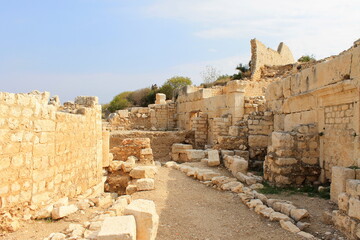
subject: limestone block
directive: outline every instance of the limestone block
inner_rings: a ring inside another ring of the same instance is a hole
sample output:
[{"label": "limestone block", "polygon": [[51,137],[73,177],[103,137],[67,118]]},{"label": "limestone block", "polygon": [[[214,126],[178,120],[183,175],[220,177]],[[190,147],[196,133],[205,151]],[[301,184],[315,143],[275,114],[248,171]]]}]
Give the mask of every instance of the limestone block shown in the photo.
[{"label": "limestone block", "polygon": [[189,149],[193,149],[193,146],[189,144],[183,144],[175,143],[177,144],[173,144],[172,147],[172,153],[185,153],[185,150]]},{"label": "limestone block", "polygon": [[260,204],[256,206],[254,211],[258,214],[260,214],[260,212],[266,208],[267,208],[267,206],[263,204]]},{"label": "limestone block", "polygon": [[238,187],[240,185],[244,186],[239,182],[237,181],[233,181],[231,182],[226,183],[222,185],[221,184],[221,189],[225,191],[232,190],[234,188]]},{"label": "limestone block", "polygon": [[128,204],[128,203],[127,199],[123,198],[119,198],[109,209],[109,211],[113,211],[114,212],[116,216],[120,216],[124,214],[123,213]]},{"label": "limestone block", "polygon": [[302,231],[298,232],[297,234],[305,238],[306,239],[315,239],[315,238],[312,234]]},{"label": "limestone block", "polygon": [[296,208],[294,205],[287,203],[282,202],[281,205],[280,212],[281,212],[289,216],[291,216],[291,212],[293,209],[297,209]]},{"label": "limestone block", "polygon": [[235,155],[234,160],[231,164],[229,168],[230,171],[235,177],[238,172],[245,173],[247,172],[248,168],[248,162],[244,159],[236,156]]},{"label": "limestone block", "polygon": [[201,150],[191,149],[189,149],[185,151],[186,155],[186,161],[188,162],[201,161],[201,159],[205,158],[205,151]]},{"label": "limestone block", "polygon": [[270,214],[270,220],[273,221],[282,221],[280,220],[287,221],[291,221],[291,219],[286,215],[278,212],[274,212]]},{"label": "limestone block", "polygon": [[360,201],[358,199],[351,197],[349,200],[349,210],[348,212],[349,216],[357,219],[360,220]]},{"label": "limestone block", "polygon": [[166,95],[162,93],[157,93],[156,95],[156,99],[155,104],[166,104]]},{"label": "limestone block", "polygon": [[157,233],[158,226],[159,222],[159,217],[156,211],[155,205],[153,201],[149,200],[138,199],[133,201],[132,203],[128,205],[124,212],[125,215],[134,215],[136,223],[136,228],[137,240],[155,240]]},{"label": "limestone block", "polygon": [[113,202],[113,200],[111,196],[112,195],[104,195],[106,196],[101,196],[94,198],[91,199],[91,200],[95,205],[95,206],[103,208],[109,207]]},{"label": "limestone block", "polygon": [[235,176],[239,181],[248,185],[251,185],[256,184],[257,181],[256,178],[248,176],[245,174],[241,172],[239,172],[235,174]]},{"label": "limestone block", "polygon": [[359,180],[350,179],[346,180],[346,193],[350,195],[351,196],[359,196],[360,194],[360,180]]},{"label": "limestone block", "polygon": [[287,149],[293,148],[294,144],[294,142],[293,137],[289,134],[291,133],[281,132],[272,132],[271,137],[272,147],[276,149],[277,148],[284,149],[289,148]]},{"label": "limestone block", "polygon": [[178,168],[178,164],[177,163],[173,161],[168,161],[170,162],[167,162],[163,165],[168,168],[177,169]]},{"label": "limestone block", "polygon": [[137,166],[131,170],[130,175],[133,178],[139,179],[142,178],[154,178],[158,171],[158,168],[155,166]]},{"label": "limestone block", "polygon": [[153,153],[151,148],[143,148],[145,149],[141,149],[140,152],[141,155],[152,155]]},{"label": "limestone block", "polygon": [[119,110],[115,112],[119,115],[120,118],[128,118],[129,116],[129,112],[126,108],[126,110]]},{"label": "limestone block", "polygon": [[235,154],[235,152],[231,150],[220,150],[221,156],[223,158],[225,158],[225,156],[234,156]]},{"label": "limestone block", "polygon": [[113,172],[118,171],[122,169],[122,165],[125,163],[122,161],[118,161],[114,160],[116,161],[111,161],[109,164],[109,168],[110,172]]},{"label": "limestone block", "polygon": [[268,208],[265,208],[260,211],[260,215],[266,218],[270,218],[271,214],[275,212],[274,211],[271,207],[266,207]]},{"label": "limestone block", "polygon": [[140,179],[136,180],[136,184],[138,192],[139,191],[143,191],[154,190],[155,188],[155,184],[154,179],[148,178],[142,178],[144,179]]},{"label": "limestone block", "polygon": [[129,184],[126,188],[126,194],[129,195],[130,195],[136,192],[137,190],[137,186],[134,184]]},{"label": "limestone block", "polygon": [[52,210],[52,218],[55,219],[59,219],[67,216],[71,214],[76,212],[78,209],[79,208],[75,205],[69,205],[67,206],[61,206],[57,207]]},{"label": "limestone block", "polygon": [[124,172],[128,173],[132,171],[131,170],[135,167],[135,163],[130,162],[126,161],[128,162],[124,162],[121,164],[121,168]]},{"label": "limestone block", "polygon": [[292,209],[290,213],[291,217],[296,221],[302,220],[303,219],[309,217],[309,212],[305,209]]},{"label": "limestone block", "polygon": [[291,222],[289,221],[280,220],[280,224],[282,228],[288,231],[293,233],[297,233],[300,232],[300,229],[295,225]]},{"label": "limestone block", "polygon": [[306,222],[302,222],[300,221],[296,223],[296,225],[301,231],[311,226],[311,224]]},{"label": "limestone block", "polygon": [[136,232],[137,232],[136,228],[136,224],[134,216],[130,215],[126,216],[108,217],[104,219],[104,221],[96,239],[99,240],[136,240]]},{"label": "limestone block", "polygon": [[253,199],[249,201],[246,205],[250,208],[252,208],[250,209],[254,208],[259,205],[263,205],[262,201],[258,199]]},{"label": "limestone block", "polygon": [[202,170],[204,171],[199,171],[197,175],[198,180],[203,181],[211,181],[213,177],[216,177],[220,175],[219,173],[216,173],[212,171],[206,170]]},{"label": "limestone block", "polygon": [[241,128],[242,127],[236,126],[230,126],[229,129],[229,135],[232,136],[239,136],[239,135]]},{"label": "limestone block", "polygon": [[338,205],[339,209],[347,213],[349,208],[349,204],[350,196],[346,193],[343,192],[338,195]]},{"label": "limestone block", "polygon": [[47,206],[40,210],[36,212],[34,216],[36,220],[37,219],[42,219],[51,217],[52,212],[53,208],[53,205],[48,205],[50,206]]},{"label": "limestone block", "polygon": [[355,170],[349,168],[341,167],[337,167],[337,166],[332,168],[331,187],[330,192],[331,200],[336,203],[338,202],[338,195],[342,192],[346,192],[346,180],[351,179],[355,179]]},{"label": "limestone block", "polygon": [[208,160],[207,162],[208,166],[216,166],[220,165],[220,161],[219,154],[218,150],[212,150],[208,151]]},{"label": "limestone block", "polygon": [[255,148],[260,148],[267,147],[268,145],[269,137],[266,135],[250,135],[248,138],[248,143],[250,147]]},{"label": "limestone block", "polygon": [[294,158],[277,158],[275,161],[276,164],[281,166],[292,165],[293,165],[297,163],[297,160]]}]

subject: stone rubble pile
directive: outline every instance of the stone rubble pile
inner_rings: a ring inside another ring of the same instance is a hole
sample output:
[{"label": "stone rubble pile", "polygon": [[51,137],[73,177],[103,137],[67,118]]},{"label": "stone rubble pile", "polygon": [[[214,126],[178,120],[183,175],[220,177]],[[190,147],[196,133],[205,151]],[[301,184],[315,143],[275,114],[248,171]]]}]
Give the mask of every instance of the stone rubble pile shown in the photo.
[{"label": "stone rubble pile", "polygon": [[273,221],[279,222],[281,227],[288,231],[295,233],[307,239],[316,239],[313,235],[304,231],[310,224],[306,222],[311,217],[307,210],[296,207],[292,202],[279,199],[270,199],[250,187],[259,184],[257,177],[253,176],[243,175],[256,179],[255,183],[247,187],[246,179],[244,182],[240,182],[237,178],[232,178],[221,175],[211,170],[198,168],[183,164],[178,164],[175,162],[171,161],[164,164],[165,167],[178,170],[193,178],[203,182],[205,185],[224,191],[231,191],[237,194],[245,205],[256,213]]},{"label": "stone rubble pile", "polygon": [[116,197],[116,194],[106,194],[94,200],[88,199],[89,207],[94,206],[99,206],[106,210],[96,212],[89,221],[82,223],[72,223],[62,232],[52,233],[47,237],[42,240],[45,240],[112,240],[155,240],[159,223],[159,219],[154,202],[150,200],[139,199],[137,200],[132,200],[131,196],[127,195]]}]

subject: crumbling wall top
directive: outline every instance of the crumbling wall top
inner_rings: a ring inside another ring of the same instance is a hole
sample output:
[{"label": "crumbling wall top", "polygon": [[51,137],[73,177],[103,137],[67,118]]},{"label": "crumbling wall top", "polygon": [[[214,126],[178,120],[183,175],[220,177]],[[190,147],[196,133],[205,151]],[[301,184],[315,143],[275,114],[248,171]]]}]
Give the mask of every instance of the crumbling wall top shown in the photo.
[{"label": "crumbling wall top", "polygon": [[266,65],[275,66],[280,65],[284,65],[291,64],[295,62],[292,54],[290,49],[282,42],[279,45],[277,51],[267,47],[262,43],[255,39],[251,39],[251,50],[252,54],[251,61],[251,69],[252,73],[251,75],[252,79],[259,79],[261,74],[260,68]]}]

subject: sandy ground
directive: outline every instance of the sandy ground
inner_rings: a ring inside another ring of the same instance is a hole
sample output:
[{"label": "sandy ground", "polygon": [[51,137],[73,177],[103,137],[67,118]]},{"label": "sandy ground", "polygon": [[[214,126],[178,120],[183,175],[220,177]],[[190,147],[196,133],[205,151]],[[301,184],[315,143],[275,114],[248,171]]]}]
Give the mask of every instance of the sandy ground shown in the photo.
[{"label": "sandy ground", "polygon": [[262,218],[242,204],[237,195],[229,192],[222,192],[208,187],[178,171],[165,168],[161,168],[156,180],[156,190],[147,192],[138,192],[132,195],[134,199],[140,198],[151,199],[156,203],[157,210],[160,216],[160,223],[157,238],[157,240],[222,240],[263,239],[303,239],[297,235],[290,233],[280,228],[278,223],[271,222]]},{"label": "sandy ground", "polygon": [[[156,187],[155,191],[138,192],[132,195],[133,199],[150,199],[154,201],[160,218],[157,240],[216,240],[287,239],[302,239],[301,237],[283,230],[277,222],[272,222],[259,216],[242,204],[238,196],[234,193],[221,191],[208,187],[178,171],[162,167],[159,169],[159,173],[156,178]],[[0,240],[41,240],[53,232],[58,232],[63,230],[72,222],[82,223],[88,220],[97,209],[89,209],[87,212],[74,214],[66,218],[56,222],[36,221],[24,224],[19,231],[0,237]],[[338,237],[342,235],[336,231],[330,226],[322,224],[320,218],[324,208],[331,207],[327,200],[315,198],[311,198],[301,195],[278,195],[270,196],[269,197],[285,199],[290,200],[300,207],[304,207],[310,211],[312,216],[311,222],[313,225],[309,230],[312,234],[316,234],[318,237],[328,239],[339,239]],[[224,175],[230,176],[227,170],[221,168],[216,169]],[[325,232],[332,234],[325,235]]]}]

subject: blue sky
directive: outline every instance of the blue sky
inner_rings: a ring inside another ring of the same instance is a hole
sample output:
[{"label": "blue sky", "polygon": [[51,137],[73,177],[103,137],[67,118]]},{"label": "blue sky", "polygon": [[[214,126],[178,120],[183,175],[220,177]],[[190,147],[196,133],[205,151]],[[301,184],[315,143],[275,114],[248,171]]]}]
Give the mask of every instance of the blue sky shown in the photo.
[{"label": "blue sky", "polygon": [[316,1],[266,0],[247,1],[237,0],[60,0],[56,1],[52,0],[0,0],[0,75],[1,91],[14,92],[29,92],[33,90],[50,91],[52,95],[59,95],[62,101],[72,100],[79,95],[97,95],[102,103],[109,102],[113,96],[123,91],[134,90],[156,84],[160,85],[167,79],[175,75],[189,76],[196,85],[202,82],[201,73],[208,65],[212,66],[223,74],[233,74],[238,63],[248,63],[250,56],[249,40],[255,37],[268,46],[276,49],[279,42],[283,41],[292,49],[295,59],[305,54],[313,54],[318,58],[334,55],[350,47],[354,41],[360,38],[360,0],[345,0],[341,1],[323,0]]}]

